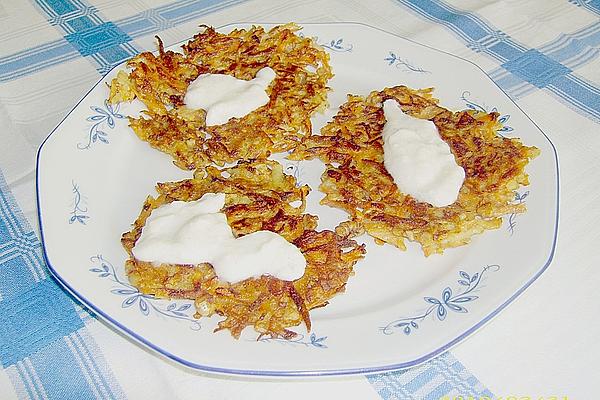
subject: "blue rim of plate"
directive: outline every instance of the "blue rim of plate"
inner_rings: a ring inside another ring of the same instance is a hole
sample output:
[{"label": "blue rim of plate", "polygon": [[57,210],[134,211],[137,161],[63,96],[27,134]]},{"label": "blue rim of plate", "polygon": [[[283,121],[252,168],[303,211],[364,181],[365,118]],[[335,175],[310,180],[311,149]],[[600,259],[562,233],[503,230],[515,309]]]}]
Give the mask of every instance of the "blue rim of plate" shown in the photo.
[{"label": "blue rim of plate", "polygon": [[[43,141],[38,150],[36,158],[36,204],[44,259],[52,275],[64,289],[112,326],[123,332],[141,344],[160,355],[193,369],[211,373],[244,376],[279,377],[304,377],[327,376],[362,375],[374,374],[406,369],[419,365],[447,351],[479,329],[497,315],[527,289],[534,281],[538,279],[551,263],[555,254],[558,235],[560,202],[560,179],[558,153],[554,144],[543,131],[521,108],[485,71],[472,61],[401,36],[367,24],[355,22],[305,23],[297,22],[301,27],[324,25],[354,25],[366,27],[461,60],[474,66],[484,74],[526,117],[538,130],[548,142],[553,152],[556,177],[556,205],[553,238],[549,256],[542,268],[508,299],[478,322],[444,345],[416,359],[401,363],[359,368],[315,370],[258,370],[225,368],[199,364],[191,362],[155,345],[144,337],[134,332],[122,324],[116,321],[69,285],[53,267],[47,255],[44,234],[43,222],[40,210],[39,175],[40,155],[47,141],[87,96],[103,81],[105,77],[115,69],[121,67],[123,63],[114,66],[93,85],[72,108]],[[256,25],[267,26],[278,25],[282,23],[238,22],[219,26],[216,30],[234,26]],[[167,47],[174,46],[184,42],[179,42]]]}]

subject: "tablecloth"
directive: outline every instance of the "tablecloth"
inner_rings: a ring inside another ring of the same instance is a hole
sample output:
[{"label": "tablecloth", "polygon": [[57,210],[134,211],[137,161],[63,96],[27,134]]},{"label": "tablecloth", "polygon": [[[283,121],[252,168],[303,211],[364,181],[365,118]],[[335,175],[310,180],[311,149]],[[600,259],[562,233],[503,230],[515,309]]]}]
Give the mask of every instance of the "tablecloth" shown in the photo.
[{"label": "tablecloth", "polygon": [[[363,1],[171,0],[19,0],[0,4],[0,398],[103,399],[180,398],[234,399],[309,398],[411,399],[474,398],[588,399],[598,397],[595,390],[600,356],[599,290],[600,274],[593,246],[600,238],[600,181],[597,172],[600,163],[595,150],[600,147],[600,0],[509,1],[493,0],[385,0]],[[35,199],[35,154],[42,141],[95,82],[113,66],[142,50],[154,50],[154,35],[159,33],[164,43],[176,43],[196,33],[199,24],[219,25],[244,22],[362,22],[468,59],[480,66],[540,127],[555,144],[560,158],[561,198],[560,232],[555,259],[549,269],[513,304],[474,335],[441,356],[412,369],[369,376],[274,380],[219,376],[190,371],[139,346],[91,314],[51,278],[42,258]]]}]

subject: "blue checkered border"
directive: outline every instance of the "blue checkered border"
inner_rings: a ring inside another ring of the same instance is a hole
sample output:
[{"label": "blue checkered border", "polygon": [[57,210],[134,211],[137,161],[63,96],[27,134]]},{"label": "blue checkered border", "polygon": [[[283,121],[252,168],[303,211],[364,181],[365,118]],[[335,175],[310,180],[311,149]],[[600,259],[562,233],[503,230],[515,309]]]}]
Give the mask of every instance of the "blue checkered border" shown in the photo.
[{"label": "blue checkered border", "polygon": [[[545,90],[567,106],[596,121],[600,121],[600,90],[597,82],[592,82],[576,74],[575,70],[598,57],[600,41],[600,21],[570,34],[562,34],[554,40],[536,49],[528,48],[475,14],[459,10],[441,1],[425,0],[395,0],[421,17],[443,25],[464,41],[466,45],[474,51],[486,54],[501,65],[488,73],[512,98],[519,98],[540,89]],[[179,1],[145,11],[114,22],[106,22],[95,7],[78,0],[32,0],[48,19],[49,23],[57,27],[63,35],[61,39],[0,58],[0,82],[15,79],[79,57],[84,57],[90,60],[101,74],[139,51],[132,43],[133,39],[148,34],[158,32],[246,0],[235,0]],[[572,4],[600,14],[600,0],[570,0]]]},{"label": "blue checkered border", "polygon": [[591,11],[600,15],[600,0],[569,0],[569,2],[579,7],[585,8]]},{"label": "blue checkered border", "polygon": [[20,398],[45,399],[124,399],[124,393],[113,376],[100,350],[88,332],[87,324],[96,320],[85,310],[51,278],[43,260],[41,243],[27,222],[14,200],[0,171],[0,363],[12,382],[15,391]]},{"label": "blue checkered border", "polygon": [[[552,41],[537,48],[528,48],[477,15],[473,13],[459,10],[442,1],[432,0],[394,0],[422,18],[443,25],[460,39],[473,51],[484,54],[500,64],[497,68],[489,72],[490,77],[513,98],[519,98],[538,90],[545,90],[558,100],[577,112],[595,121],[600,121],[600,95],[599,82],[592,82],[577,74],[575,70],[598,57],[600,42],[600,20],[571,34],[562,34]],[[580,6],[593,10],[600,10],[600,1],[580,1]]]},{"label": "blue checkered border", "polygon": [[406,370],[366,376],[373,387],[384,400],[440,400],[444,397],[465,399],[470,398],[476,399],[487,398],[494,398],[493,394],[487,389],[453,356],[448,351],[425,364]]},{"label": "blue checkered border", "polygon": [[199,18],[210,13],[227,8],[248,0],[189,0],[177,1],[155,8],[149,9],[132,16],[116,21],[106,21],[96,7],[79,0],[30,0],[47,19],[50,25],[55,26],[63,37],[59,39],[12,54],[0,58],[0,82],[10,81],[81,57],[88,59],[102,76],[114,66],[141,51],[132,43],[134,39],[148,34],[160,32],[164,30]]}]

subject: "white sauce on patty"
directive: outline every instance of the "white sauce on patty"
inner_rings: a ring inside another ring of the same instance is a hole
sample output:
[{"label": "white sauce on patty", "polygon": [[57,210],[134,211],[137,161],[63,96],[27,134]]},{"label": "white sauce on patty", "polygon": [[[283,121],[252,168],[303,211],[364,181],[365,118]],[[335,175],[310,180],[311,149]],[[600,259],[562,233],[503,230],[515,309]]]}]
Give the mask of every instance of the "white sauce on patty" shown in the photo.
[{"label": "white sauce on patty", "polygon": [[224,124],[231,118],[240,118],[268,103],[269,99],[266,90],[276,76],[275,71],[268,66],[258,71],[255,78],[251,80],[242,80],[226,74],[201,74],[195,80],[191,82],[184,98],[185,105],[191,109],[204,109],[206,113],[206,126],[212,126]]},{"label": "white sauce on patty", "polygon": [[401,192],[409,195],[419,201],[428,203],[437,207],[447,206],[455,202],[465,177],[464,169],[458,165],[448,145],[440,136],[436,126],[432,121],[416,118],[408,115],[403,112],[397,102],[393,100],[386,100],[383,105],[386,121],[383,131],[384,165]]},{"label": "white sauce on patty", "polygon": [[141,235],[131,251],[137,260],[160,264],[164,263],[197,265],[203,263],[210,263],[219,279],[232,283],[263,275],[269,275],[283,280],[292,281],[300,278],[305,273],[306,259],[299,249],[280,235],[270,231],[258,231],[239,238],[235,238],[224,213],[220,212],[225,202],[225,194],[208,193],[198,200],[189,202],[175,201],[156,208],[147,219]]}]

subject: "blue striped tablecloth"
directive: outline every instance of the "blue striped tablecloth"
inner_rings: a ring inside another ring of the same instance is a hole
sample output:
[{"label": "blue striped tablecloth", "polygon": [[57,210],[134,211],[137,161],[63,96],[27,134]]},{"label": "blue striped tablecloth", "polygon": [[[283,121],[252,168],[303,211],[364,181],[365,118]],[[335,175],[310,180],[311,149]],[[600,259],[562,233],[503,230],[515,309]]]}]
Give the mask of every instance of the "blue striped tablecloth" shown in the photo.
[{"label": "blue striped tablecloth", "polygon": [[[1,399],[241,398],[304,398],[321,394],[327,397],[400,399],[440,399],[446,396],[509,396],[574,396],[565,392],[552,392],[553,388],[569,388],[575,393],[591,393],[585,384],[559,386],[549,373],[547,382],[536,373],[526,386],[511,380],[511,365],[521,373],[529,367],[503,358],[512,348],[487,329],[473,340],[425,364],[406,371],[340,379],[272,382],[210,376],[185,370],[136,346],[93,316],[56,284],[45,266],[36,221],[34,177],[35,151],[44,138],[85,92],[105,71],[142,50],[154,48],[153,36],[158,32],[167,44],[191,37],[201,22],[217,26],[239,21],[297,22],[352,21],[374,25],[477,62],[553,139],[566,161],[564,202],[575,207],[563,217],[563,231],[579,272],[588,274],[593,259],[586,246],[600,238],[597,213],[578,220],[578,212],[600,199],[597,176],[594,171],[600,164],[590,146],[599,143],[600,99],[600,1],[585,0],[534,2],[480,1],[377,0],[368,3],[339,1],[284,2],[229,0],[141,1],[129,2],[90,0],[22,0],[0,4],[0,144],[0,385]],[[600,333],[597,323],[583,333],[587,351],[598,356],[600,347],[587,338]],[[557,271],[538,290],[548,298],[564,276]],[[548,317],[543,316],[536,326],[554,326],[552,347],[569,327],[546,325]],[[520,310],[536,308],[536,300],[524,299]],[[479,370],[486,380],[460,362],[461,356]],[[523,343],[537,343],[534,333],[524,332]],[[568,367],[553,376],[578,377]],[[588,239],[576,241],[577,231],[588,228]],[[562,314],[563,322],[582,323],[580,319]],[[573,293],[576,300],[596,292]],[[510,330],[496,325],[498,334],[509,334]],[[567,264],[569,259],[561,256],[555,263]],[[533,351],[527,359],[542,360]],[[552,369],[538,363],[541,372]],[[576,221],[564,226],[565,217]],[[587,309],[580,305],[577,312],[585,313]],[[589,278],[599,281],[597,272]],[[511,317],[518,321],[520,311]],[[494,373],[494,358],[499,363]],[[485,349],[473,348],[484,343]]]}]

